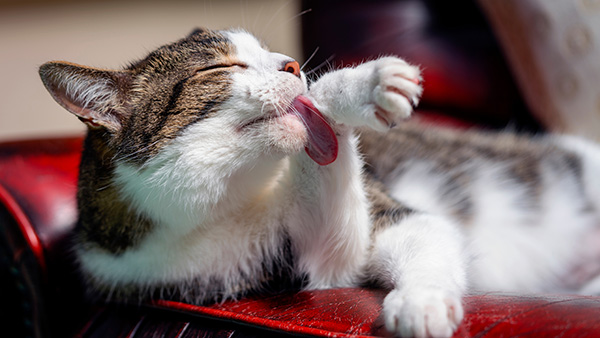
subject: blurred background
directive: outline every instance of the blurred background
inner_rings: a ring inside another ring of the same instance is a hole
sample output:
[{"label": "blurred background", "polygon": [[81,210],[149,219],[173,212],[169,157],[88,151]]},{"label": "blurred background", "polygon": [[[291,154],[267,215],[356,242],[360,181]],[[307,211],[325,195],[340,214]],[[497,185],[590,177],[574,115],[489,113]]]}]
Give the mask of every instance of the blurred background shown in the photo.
[{"label": "blurred background", "polygon": [[202,26],[215,29],[243,27],[261,38],[275,51],[290,55],[306,65],[304,69],[313,77],[329,69],[353,64],[382,55],[400,55],[423,69],[425,92],[418,110],[420,115],[448,122],[447,117],[472,125],[532,132],[548,130],[579,134],[600,140],[600,0],[460,0],[450,1],[428,0],[177,0],[164,1],[121,0],[0,0],[0,140],[80,134],[84,129],[80,122],[58,106],[44,89],[37,75],[37,67],[48,60],[63,60],[103,68],[119,68],[161,45],[183,37],[195,27]]}]

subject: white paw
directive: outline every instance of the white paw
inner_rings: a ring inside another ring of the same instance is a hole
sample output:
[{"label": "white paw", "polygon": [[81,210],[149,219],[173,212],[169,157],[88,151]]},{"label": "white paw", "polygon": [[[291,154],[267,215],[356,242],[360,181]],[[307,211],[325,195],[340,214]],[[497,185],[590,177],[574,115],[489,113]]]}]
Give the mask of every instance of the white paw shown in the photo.
[{"label": "white paw", "polygon": [[463,319],[464,313],[460,297],[454,295],[439,289],[431,288],[420,288],[417,290],[413,289],[407,290],[394,290],[387,295],[383,304],[383,311],[386,327],[390,332],[402,337],[451,337]]},{"label": "white paw", "polygon": [[385,57],[365,64],[358,67],[372,67],[372,75],[374,78],[371,99],[366,108],[367,125],[375,130],[384,131],[396,125],[403,119],[409,117],[412,112],[414,107],[418,104],[420,96],[422,92],[420,71],[417,67],[410,65],[403,60],[395,57]]}]

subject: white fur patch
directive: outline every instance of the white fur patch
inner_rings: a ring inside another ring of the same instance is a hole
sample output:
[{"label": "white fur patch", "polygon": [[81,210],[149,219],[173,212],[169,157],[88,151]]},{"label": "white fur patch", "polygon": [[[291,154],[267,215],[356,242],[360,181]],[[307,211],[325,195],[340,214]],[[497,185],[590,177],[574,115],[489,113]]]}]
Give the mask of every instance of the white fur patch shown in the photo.
[{"label": "white fur patch", "polygon": [[546,169],[542,171],[542,186],[540,211],[518,206],[518,201],[523,200],[519,187],[501,180],[491,171],[479,179],[474,192],[478,196],[476,208],[477,216],[473,223],[470,237],[478,255],[472,266],[473,279],[472,283],[476,288],[485,290],[522,292],[559,291],[562,287],[560,279],[574,262],[578,254],[577,245],[584,231],[589,229],[592,223],[589,215],[582,212],[585,202],[577,190],[577,184],[572,178],[565,174]]},{"label": "white fur patch", "polygon": [[360,174],[362,163],[356,151],[357,139],[349,134],[339,138],[340,144],[338,159],[333,163],[325,167],[317,166],[305,153],[293,159],[291,170],[293,179],[291,188],[298,201],[298,212],[289,218],[289,231],[297,250],[300,268],[310,276],[308,288],[324,288],[356,285],[365,263],[370,231],[369,209]]},{"label": "white fur patch", "polygon": [[[563,291],[568,283],[565,277],[582,258],[585,253],[579,244],[597,223],[597,216],[585,211],[587,201],[578,188],[578,184],[571,173],[558,172],[543,165],[539,208],[526,203],[530,197],[524,187],[506,179],[502,165],[475,160],[467,165],[473,168],[472,184],[464,188],[472,198],[473,218],[465,227],[468,245],[473,257],[470,267],[470,284],[474,289],[484,291],[535,292],[552,292]],[[404,163],[402,175],[391,186],[392,196],[416,209],[451,218],[455,201],[443,196],[441,192],[445,179],[440,173],[432,172],[431,165],[424,162]]]}]

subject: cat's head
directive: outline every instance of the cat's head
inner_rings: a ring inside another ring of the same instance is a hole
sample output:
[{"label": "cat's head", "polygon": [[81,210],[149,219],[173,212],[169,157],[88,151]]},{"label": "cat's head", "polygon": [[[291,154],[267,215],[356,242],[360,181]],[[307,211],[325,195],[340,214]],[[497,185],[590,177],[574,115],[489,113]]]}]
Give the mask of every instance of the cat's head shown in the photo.
[{"label": "cat's head", "polygon": [[40,75],[45,85],[56,101],[89,126],[89,132],[82,159],[80,179],[80,200],[98,200],[103,192],[112,201],[105,187],[119,186],[118,194],[139,212],[156,221],[164,223],[174,220],[191,226],[216,210],[215,205],[234,205],[226,201],[262,189],[275,174],[274,168],[285,166],[286,155],[301,152],[314,133],[309,134],[300,114],[293,112],[299,97],[307,91],[306,79],[297,62],[288,56],[268,51],[256,38],[244,31],[215,31],[198,29],[185,38],[151,52],[147,57],[122,70],[104,70],[62,62],[50,62],[41,66]]},{"label": "cat's head", "polygon": [[185,38],[151,52],[147,57],[122,70],[104,70],[63,62],[50,62],[41,66],[40,75],[45,85],[56,101],[94,130],[103,130],[108,146],[113,148],[117,158],[140,165],[159,155],[179,137],[195,147],[204,147],[209,153],[216,154],[226,151],[237,157],[249,152],[255,157],[258,151],[267,154],[287,153],[303,149],[307,139],[306,130],[297,116],[288,113],[295,97],[306,92],[306,80],[296,61],[285,55],[269,52],[254,36],[242,31],[215,31],[198,29]]}]

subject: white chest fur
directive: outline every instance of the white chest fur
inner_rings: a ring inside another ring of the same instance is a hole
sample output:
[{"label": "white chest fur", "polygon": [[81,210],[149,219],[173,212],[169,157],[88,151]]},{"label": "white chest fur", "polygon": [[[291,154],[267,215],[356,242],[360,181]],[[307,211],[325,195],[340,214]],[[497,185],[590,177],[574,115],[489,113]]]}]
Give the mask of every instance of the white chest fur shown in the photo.
[{"label": "white chest fur", "polygon": [[[171,159],[166,155],[144,170],[135,170],[125,165],[119,166],[116,172],[124,194],[138,209],[154,221],[155,227],[139,244],[117,256],[100,249],[87,250],[79,255],[83,268],[107,285],[130,284],[156,286],[215,278],[234,288],[242,278],[262,277],[265,262],[271,262],[281,256],[282,242],[290,239],[299,274],[309,275],[309,288],[321,288],[354,284],[365,262],[370,230],[369,210],[360,175],[362,163],[356,151],[356,139],[349,136],[340,139],[340,153],[337,162],[327,167],[319,167],[304,153],[271,161],[263,159],[237,168],[233,163],[223,167],[201,163],[190,165],[189,161],[173,160],[182,149],[173,149]],[[201,131],[192,129],[189,135],[199,135]],[[196,168],[206,168],[198,174]],[[203,161],[212,161],[204,155]]]}]

